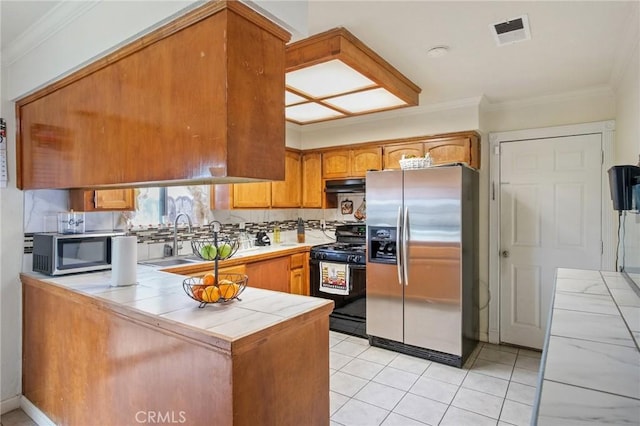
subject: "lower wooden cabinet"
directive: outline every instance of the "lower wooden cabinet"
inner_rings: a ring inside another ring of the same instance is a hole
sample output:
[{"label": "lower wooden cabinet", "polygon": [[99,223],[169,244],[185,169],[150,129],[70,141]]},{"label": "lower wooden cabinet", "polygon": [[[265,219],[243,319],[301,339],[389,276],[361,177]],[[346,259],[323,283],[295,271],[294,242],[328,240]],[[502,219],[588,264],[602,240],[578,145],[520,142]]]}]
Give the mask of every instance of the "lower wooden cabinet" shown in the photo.
[{"label": "lower wooden cabinet", "polygon": [[310,295],[309,282],[309,253],[298,253],[300,254],[295,254],[290,257],[290,293],[295,294],[306,295]]},{"label": "lower wooden cabinet", "polygon": [[83,211],[87,212],[94,211],[128,211],[135,210],[135,200],[134,189],[89,190],[76,189],[69,192],[70,202],[70,208],[77,211]]},{"label": "lower wooden cabinet", "polygon": [[246,266],[246,273],[249,277],[247,286],[289,293],[290,287],[289,283],[290,277],[290,270],[289,266],[290,262],[289,256],[285,256],[272,259],[249,263]]},{"label": "lower wooden cabinet", "polygon": [[[301,253],[289,254],[279,256],[275,252],[271,258],[252,261],[248,258],[246,263],[229,266],[219,267],[219,274],[235,273],[236,274],[246,274],[248,278],[247,286],[302,295],[309,295],[309,251]],[[204,270],[193,272],[188,272],[187,275],[194,277],[201,277],[213,271],[213,266],[210,265]],[[176,273],[182,273],[177,270]]]}]

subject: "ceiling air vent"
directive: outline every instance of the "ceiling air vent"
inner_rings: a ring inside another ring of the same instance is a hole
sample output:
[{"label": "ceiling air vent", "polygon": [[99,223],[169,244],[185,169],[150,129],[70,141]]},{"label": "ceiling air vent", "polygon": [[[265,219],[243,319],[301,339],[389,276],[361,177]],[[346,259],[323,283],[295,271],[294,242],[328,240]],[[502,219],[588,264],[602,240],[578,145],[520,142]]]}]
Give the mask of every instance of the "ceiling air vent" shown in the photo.
[{"label": "ceiling air vent", "polygon": [[530,40],[531,36],[527,14],[507,20],[492,24],[489,26],[498,46],[502,46],[526,40]]}]

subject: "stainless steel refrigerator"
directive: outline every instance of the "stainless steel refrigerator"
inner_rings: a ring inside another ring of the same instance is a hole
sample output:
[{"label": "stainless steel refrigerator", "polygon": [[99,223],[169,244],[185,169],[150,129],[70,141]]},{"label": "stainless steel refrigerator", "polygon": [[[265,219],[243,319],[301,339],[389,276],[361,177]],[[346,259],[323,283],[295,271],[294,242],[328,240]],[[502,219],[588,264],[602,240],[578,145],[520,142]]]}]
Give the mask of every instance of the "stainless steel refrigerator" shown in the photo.
[{"label": "stainless steel refrigerator", "polygon": [[461,367],[476,346],[478,335],[478,173],[462,164],[421,169],[367,172],[366,179],[367,220],[367,265],[366,331],[373,345]]}]

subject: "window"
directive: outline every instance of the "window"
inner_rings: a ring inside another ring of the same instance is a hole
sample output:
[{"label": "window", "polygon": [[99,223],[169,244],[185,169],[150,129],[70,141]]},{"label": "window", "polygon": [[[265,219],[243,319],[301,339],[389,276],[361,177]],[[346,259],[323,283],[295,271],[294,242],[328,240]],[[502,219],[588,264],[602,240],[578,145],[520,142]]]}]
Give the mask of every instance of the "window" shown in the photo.
[{"label": "window", "polygon": [[132,220],[132,226],[150,226],[155,227],[161,224],[174,223],[176,216],[180,213],[185,213],[189,215],[194,225],[206,225],[212,216],[209,205],[209,185],[195,186],[157,187],[136,189],[137,210]]}]

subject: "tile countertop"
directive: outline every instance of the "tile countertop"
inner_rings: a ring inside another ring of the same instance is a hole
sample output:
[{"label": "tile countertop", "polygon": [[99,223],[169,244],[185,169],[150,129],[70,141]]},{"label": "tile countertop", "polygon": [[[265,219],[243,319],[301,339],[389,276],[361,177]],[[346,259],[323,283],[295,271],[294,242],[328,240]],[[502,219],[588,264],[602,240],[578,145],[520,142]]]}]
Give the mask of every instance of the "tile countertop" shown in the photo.
[{"label": "tile countertop", "polygon": [[210,304],[199,309],[199,303],[188,297],[181,286],[185,276],[161,271],[144,265],[137,265],[137,285],[132,286],[114,287],[110,285],[111,271],[97,272],[57,277],[52,277],[37,273],[26,273],[22,275],[92,298],[97,302],[102,302],[115,311],[159,327],[189,332],[190,337],[206,336],[205,341],[228,350],[231,344],[249,336],[253,336],[273,326],[277,326],[293,318],[321,310],[329,314],[333,308],[333,302],[329,300],[248,287],[244,290],[239,299],[230,302]]},{"label": "tile countertop", "polygon": [[638,344],[640,337],[640,298],[621,274],[614,272],[604,272],[583,270],[557,269],[555,292],[550,326],[546,338],[536,399],[538,407],[532,418],[532,425],[605,424],[638,424],[640,420],[640,352]]}]

